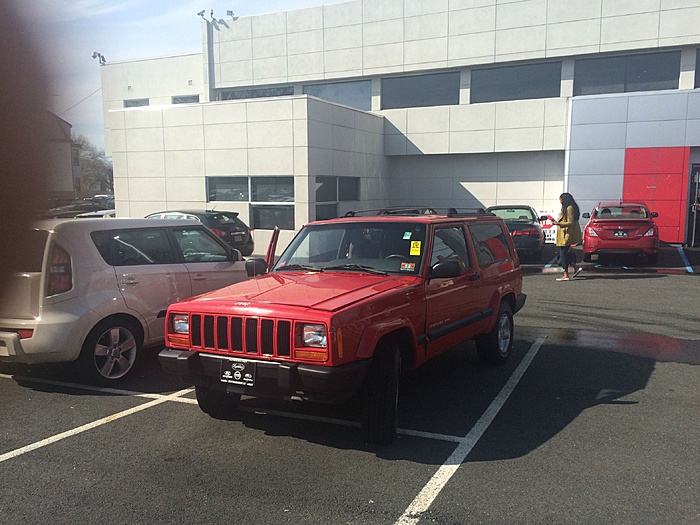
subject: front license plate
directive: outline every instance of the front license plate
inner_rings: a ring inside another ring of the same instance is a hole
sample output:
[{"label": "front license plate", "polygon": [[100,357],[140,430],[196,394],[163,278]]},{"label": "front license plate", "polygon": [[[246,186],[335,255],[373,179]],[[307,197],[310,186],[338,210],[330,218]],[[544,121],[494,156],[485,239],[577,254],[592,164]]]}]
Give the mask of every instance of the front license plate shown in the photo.
[{"label": "front license plate", "polygon": [[220,379],[223,383],[247,386],[254,386],[255,378],[255,363],[246,362],[241,360],[231,359],[226,359],[221,361],[221,374]]},{"label": "front license plate", "polygon": [[614,234],[615,237],[627,237],[628,235],[626,231],[615,231]]}]

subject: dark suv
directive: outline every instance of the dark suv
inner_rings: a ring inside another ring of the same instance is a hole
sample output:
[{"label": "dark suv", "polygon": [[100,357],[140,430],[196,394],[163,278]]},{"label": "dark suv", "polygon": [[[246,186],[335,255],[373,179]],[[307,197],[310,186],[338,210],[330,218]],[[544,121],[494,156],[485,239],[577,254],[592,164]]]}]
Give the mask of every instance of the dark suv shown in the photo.
[{"label": "dark suv", "polygon": [[397,428],[398,387],[401,370],[416,369],[426,361],[474,338],[479,359],[498,366],[509,358],[513,342],[513,316],[524,304],[521,267],[510,233],[501,219],[491,214],[462,215],[457,213],[385,214],[371,216],[352,216],[312,223],[303,227],[273,266],[276,234],[268,247],[267,261],[253,257],[246,262],[248,273],[259,277],[171,305],[166,316],[166,348],[158,356],[164,369],[194,383],[199,408],[214,417],[225,417],[235,410],[241,395],[326,402],[343,402],[361,393],[363,401],[361,428],[366,441],[386,443],[392,440]]},{"label": "dark suv", "polygon": [[238,213],[229,211],[199,210],[172,210],[149,214],[145,218],[172,219],[193,219],[199,221],[232,247],[238,249],[243,256],[249,256],[253,253],[254,247],[254,243],[250,229],[243,221],[238,218]]}]

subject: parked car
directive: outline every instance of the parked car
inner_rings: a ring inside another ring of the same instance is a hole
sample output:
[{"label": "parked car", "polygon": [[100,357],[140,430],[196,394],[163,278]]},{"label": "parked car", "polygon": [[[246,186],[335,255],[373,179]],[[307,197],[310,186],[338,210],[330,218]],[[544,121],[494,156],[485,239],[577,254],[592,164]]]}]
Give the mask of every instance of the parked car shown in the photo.
[{"label": "parked car", "polygon": [[273,266],[277,229],[264,259],[250,258],[246,262],[250,275],[263,275],[208,294],[170,305],[166,318],[166,348],[158,356],[164,369],[194,383],[199,407],[214,418],[233,413],[241,395],[341,403],[363,393],[361,429],[366,441],[389,443],[396,433],[399,376],[402,369],[413,369],[467,340],[475,339],[478,357],[494,366],[507,362],[513,345],[513,315],[526,303],[522,288],[522,272],[512,239],[503,221],[494,215],[416,214],[411,210],[406,214],[354,215],[305,225]]},{"label": "parked car", "polygon": [[114,202],[109,203],[103,200],[94,201],[89,199],[87,200],[77,200],[65,205],[54,207],[44,211],[39,214],[39,219],[50,219],[73,218],[81,214],[91,212],[101,211],[114,208]]},{"label": "parked car", "polygon": [[541,258],[545,240],[545,236],[540,221],[546,219],[546,217],[539,217],[536,211],[531,206],[525,205],[501,205],[488,207],[486,212],[494,214],[503,219],[510,232],[517,250],[521,257],[529,257],[538,262]]},{"label": "parked car", "polygon": [[599,260],[601,256],[610,255],[644,256],[649,264],[654,264],[658,261],[659,245],[659,230],[653,219],[659,216],[656,212],[650,212],[644,203],[618,201],[598,202],[592,213],[584,213],[581,217],[590,219],[583,232],[583,260],[587,262]]},{"label": "parked car", "polygon": [[112,218],[116,217],[116,209],[104,209],[106,210],[101,210],[89,212],[81,213],[75,216],[75,218]]},{"label": "parked car", "polygon": [[191,219],[198,220],[231,246],[237,249],[245,256],[249,256],[253,253],[254,247],[254,243],[250,229],[238,216],[238,212],[206,210],[173,210],[149,214],[145,218],[174,219]]},{"label": "parked car", "polygon": [[15,275],[0,300],[0,361],[21,363],[74,362],[87,379],[107,384],[126,377],[137,362],[142,348],[163,342],[165,313],[169,304],[247,279],[245,267],[239,252],[226,245],[199,222],[178,220],[112,219],[68,220],[42,223],[33,230],[31,237],[23,242],[26,258],[21,273]]}]

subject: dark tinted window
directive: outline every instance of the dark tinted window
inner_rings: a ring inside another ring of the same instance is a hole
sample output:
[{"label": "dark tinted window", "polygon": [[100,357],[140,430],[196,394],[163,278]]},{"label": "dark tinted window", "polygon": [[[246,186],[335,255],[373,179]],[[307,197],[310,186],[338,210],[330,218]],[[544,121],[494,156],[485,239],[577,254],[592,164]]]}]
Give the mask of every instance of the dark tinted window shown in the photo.
[{"label": "dark tinted window", "polygon": [[464,268],[471,266],[463,228],[460,226],[453,227],[448,227],[440,228],[435,231],[434,243],[432,257],[430,262],[431,266],[440,261],[446,259],[457,259]]},{"label": "dark tinted window", "polygon": [[123,102],[125,108],[149,106],[149,99],[145,98],[147,99],[136,99],[124,100],[124,104]]},{"label": "dark tinted window", "polygon": [[511,257],[506,238],[500,224],[490,223],[469,225],[477,256],[478,261],[480,266],[485,266],[493,262]]},{"label": "dark tinted window", "polygon": [[252,225],[252,229],[272,229],[276,226],[284,230],[295,230],[294,211],[294,205],[251,205]]},{"label": "dark tinted window", "polygon": [[316,202],[333,202],[338,200],[337,183],[337,177],[316,177]]},{"label": "dark tinted window", "polygon": [[450,72],[437,74],[388,78],[382,79],[382,109],[430,106],[447,105],[459,105],[460,85],[460,72]]},{"label": "dark tinted window", "polygon": [[336,83],[317,84],[307,85],[303,86],[303,93],[315,96],[322,99],[363,110],[371,110],[371,81],[366,80],[360,81]]},{"label": "dark tinted window", "polygon": [[337,204],[317,204],[316,207],[316,220],[324,220],[336,218],[338,217],[338,209]]},{"label": "dark tinted window", "polygon": [[561,77],[561,62],[556,62],[549,63],[481,69],[473,70],[471,76],[470,101],[474,103],[514,100],[547,98],[560,96]]},{"label": "dark tinted window", "polygon": [[214,262],[227,260],[228,254],[225,248],[203,229],[199,228],[173,228],[172,231],[184,258],[185,262]]},{"label": "dark tinted window", "polygon": [[658,90],[677,89],[679,81],[681,51],[676,51],[589,59],[579,59],[575,61],[574,82],[574,96],[583,95]]},{"label": "dark tinted window", "polygon": [[91,233],[91,237],[100,254],[107,263],[116,266],[122,266],[175,263],[176,259],[169,242],[165,231],[160,229],[142,229],[140,230],[127,230],[123,231],[95,232]]},{"label": "dark tinted window", "polygon": [[694,87],[699,89],[700,85],[700,50],[699,48],[696,52],[696,60],[695,79],[695,83]]},{"label": "dark tinted window", "polygon": [[356,201],[360,199],[360,178],[356,177],[338,177],[338,201]]},{"label": "dark tinted window", "polygon": [[208,201],[249,201],[248,177],[207,177],[207,189]]},{"label": "dark tinted window", "polygon": [[198,103],[199,101],[199,95],[189,95],[185,96],[173,96],[172,99],[172,103],[175,104]]},{"label": "dark tinted window", "polygon": [[284,87],[260,88],[236,89],[223,89],[219,91],[219,100],[249,99],[291,95],[295,94],[293,86],[282,86]]},{"label": "dark tinted window", "polygon": [[244,231],[246,227],[245,223],[241,220],[233,213],[219,213],[215,214],[208,214],[207,219],[210,227],[225,226],[235,226],[238,230]]},{"label": "dark tinted window", "polygon": [[294,202],[294,177],[281,176],[279,177],[251,177],[251,201],[256,202]]}]

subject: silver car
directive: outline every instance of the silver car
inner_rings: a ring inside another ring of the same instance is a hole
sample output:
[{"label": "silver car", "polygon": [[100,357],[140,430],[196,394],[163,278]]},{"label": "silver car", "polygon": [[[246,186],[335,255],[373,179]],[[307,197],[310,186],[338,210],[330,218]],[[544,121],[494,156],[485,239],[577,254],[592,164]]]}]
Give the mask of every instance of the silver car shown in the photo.
[{"label": "silver car", "polygon": [[142,348],[163,342],[165,313],[169,304],[241,281],[248,278],[240,252],[226,245],[199,222],[185,220],[121,219],[69,219],[47,222],[38,226],[24,244],[25,261],[21,273],[16,274],[0,297],[0,362],[35,363],[74,361],[87,380],[109,385],[127,376],[137,363]]}]

